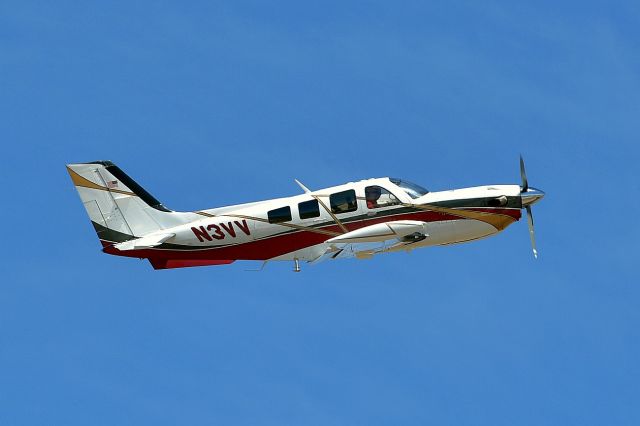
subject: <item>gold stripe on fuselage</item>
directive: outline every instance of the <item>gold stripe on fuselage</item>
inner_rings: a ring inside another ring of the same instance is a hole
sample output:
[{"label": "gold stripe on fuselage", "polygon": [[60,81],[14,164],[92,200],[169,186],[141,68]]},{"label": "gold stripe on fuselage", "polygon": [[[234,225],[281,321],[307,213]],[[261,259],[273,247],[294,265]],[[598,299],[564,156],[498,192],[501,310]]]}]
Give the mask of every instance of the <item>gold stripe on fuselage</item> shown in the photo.
[{"label": "gold stripe on fuselage", "polygon": [[[348,231],[347,229],[333,213],[319,197],[321,196],[317,195],[312,195],[313,198],[317,200],[332,218],[337,225],[342,229],[343,233],[347,233]],[[340,234],[335,234],[338,235]]]},{"label": "gold stripe on fuselage", "polygon": [[[478,220],[489,224],[500,231],[516,221],[513,217],[499,213],[471,211],[470,210],[441,207],[426,204],[422,205],[405,204],[403,203],[398,205],[416,210],[431,211],[447,214],[465,219]],[[281,222],[272,224],[299,230],[322,234],[334,237],[341,233],[290,223]],[[316,195],[311,195],[318,201],[344,233],[349,231],[344,225]],[[253,216],[229,213],[221,215],[235,218],[253,220],[264,223],[270,223],[267,219]],[[201,211],[197,211],[193,213],[208,217],[217,217],[216,215]]]},{"label": "gold stripe on fuselage", "polygon": [[402,204],[408,207],[412,207],[421,210],[438,212],[455,216],[467,219],[471,219],[481,221],[490,224],[499,231],[503,230],[508,226],[517,220],[511,216],[492,212],[481,212],[462,209],[457,209],[435,206],[427,204],[421,205]]},{"label": "gold stripe on fuselage", "polygon": [[[318,233],[330,236],[337,236],[342,234],[336,232],[299,225],[288,223],[281,222],[279,223],[274,223],[271,225],[278,225],[294,229],[307,231],[311,232]],[[224,216],[253,220],[265,223],[270,223],[267,219],[250,216],[245,215],[231,214],[225,214]]]}]

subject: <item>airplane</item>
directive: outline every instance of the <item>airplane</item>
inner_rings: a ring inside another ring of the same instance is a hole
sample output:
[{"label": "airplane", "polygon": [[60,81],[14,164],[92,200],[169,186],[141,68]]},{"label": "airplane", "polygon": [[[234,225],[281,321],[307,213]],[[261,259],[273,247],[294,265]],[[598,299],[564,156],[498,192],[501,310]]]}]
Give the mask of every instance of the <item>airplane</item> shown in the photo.
[{"label": "airplane", "polygon": [[417,248],[469,242],[497,234],[521,218],[521,210],[526,209],[530,237],[534,258],[538,257],[531,206],[542,199],[546,193],[528,185],[524,161],[520,155],[521,185],[489,185],[433,192],[406,180],[388,177],[368,179],[313,191],[295,179],[303,192],[295,196],[188,212],[170,210],[110,161],[67,164],[67,170],[98,236],[104,253],[148,260],[154,269],[162,269],[229,264],[237,260],[268,261],[294,261],[294,272],[299,272],[301,260],[312,264],[331,259],[351,258],[366,259],[378,254],[401,251],[410,251]]}]

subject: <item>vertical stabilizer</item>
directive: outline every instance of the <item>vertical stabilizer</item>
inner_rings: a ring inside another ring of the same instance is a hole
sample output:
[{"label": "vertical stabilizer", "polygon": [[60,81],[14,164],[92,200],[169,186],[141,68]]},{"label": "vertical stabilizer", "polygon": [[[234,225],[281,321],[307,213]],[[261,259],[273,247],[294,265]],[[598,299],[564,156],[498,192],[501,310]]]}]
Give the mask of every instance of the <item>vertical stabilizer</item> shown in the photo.
[{"label": "vertical stabilizer", "polygon": [[101,241],[109,243],[122,242],[143,236],[150,233],[186,223],[194,219],[195,215],[188,213],[173,212],[165,207],[155,198],[110,161],[101,161],[97,162],[73,164],[67,165],[67,169],[88,214]]}]

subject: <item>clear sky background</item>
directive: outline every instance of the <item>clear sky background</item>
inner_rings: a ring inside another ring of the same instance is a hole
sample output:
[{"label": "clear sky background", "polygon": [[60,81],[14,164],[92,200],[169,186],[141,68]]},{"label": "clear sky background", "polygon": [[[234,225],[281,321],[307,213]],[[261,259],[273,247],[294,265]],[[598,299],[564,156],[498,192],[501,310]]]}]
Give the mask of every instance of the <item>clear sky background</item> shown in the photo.
[{"label": "clear sky background", "polygon": [[[0,288],[0,425],[82,424],[335,425],[640,425],[640,283],[638,278],[640,126],[640,5],[637,1],[321,2],[210,1],[206,2],[37,2],[21,0],[0,2],[0,129],[3,183]],[[533,260],[525,220],[492,238],[470,244],[309,266],[294,275],[291,263],[272,263],[262,272],[246,272],[260,263],[240,262],[227,266],[154,272],[147,262],[104,255],[64,167],[65,163],[111,159],[172,210],[190,210],[297,194],[296,177],[312,189],[375,176],[399,176],[436,190],[485,184],[519,183],[518,154],[525,155],[530,184],[548,193],[534,209],[540,259]]]}]

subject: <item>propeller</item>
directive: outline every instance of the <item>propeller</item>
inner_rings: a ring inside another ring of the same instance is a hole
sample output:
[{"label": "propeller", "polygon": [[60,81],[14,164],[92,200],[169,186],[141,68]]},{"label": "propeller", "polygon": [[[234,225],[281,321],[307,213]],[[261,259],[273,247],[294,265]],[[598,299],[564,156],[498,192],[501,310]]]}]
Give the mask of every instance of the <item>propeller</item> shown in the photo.
[{"label": "propeller", "polygon": [[520,172],[522,181],[521,192],[526,192],[528,189],[528,182],[526,174],[524,159],[523,158],[521,154],[520,157]]},{"label": "propeller", "polygon": [[534,258],[536,258],[537,260],[538,254],[536,246],[534,228],[534,223],[533,219],[531,206],[526,206],[527,217],[528,223],[529,232]]},{"label": "propeller", "polygon": [[527,219],[533,254],[537,260],[538,255],[535,239],[534,227],[534,223],[531,206],[544,197],[545,193],[542,191],[532,187],[529,187],[526,173],[524,160],[521,154],[520,157],[520,172],[522,181],[521,192],[520,194],[522,202],[522,206],[526,209],[527,215]]}]

